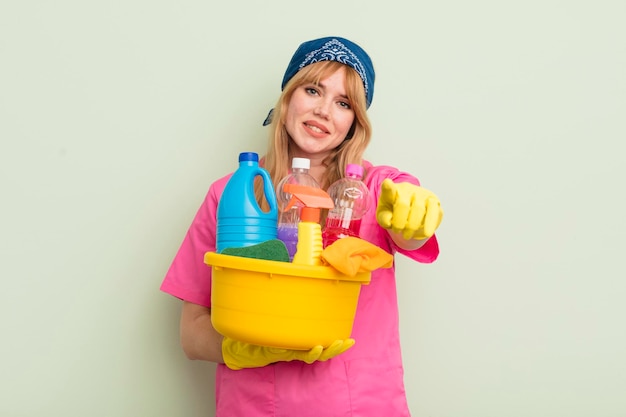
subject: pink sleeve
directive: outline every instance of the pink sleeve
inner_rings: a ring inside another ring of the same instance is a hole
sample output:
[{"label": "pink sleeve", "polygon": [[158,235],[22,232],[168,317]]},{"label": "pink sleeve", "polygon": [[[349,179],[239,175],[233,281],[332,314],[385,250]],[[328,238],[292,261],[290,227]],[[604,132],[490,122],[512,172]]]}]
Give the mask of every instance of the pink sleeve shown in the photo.
[{"label": "pink sleeve", "polygon": [[[382,182],[386,177],[397,183],[402,182],[408,182],[419,186],[421,182],[415,177],[390,166],[376,166],[366,163],[365,166],[367,170],[365,181],[374,197],[374,201],[378,202]],[[436,260],[439,254],[439,248],[436,235],[433,235],[423,246],[418,249],[410,251],[398,247],[392,239],[388,237],[388,244],[394,251],[402,254],[416,261],[423,263],[431,263]]]},{"label": "pink sleeve", "polygon": [[204,263],[204,256],[206,252],[215,251],[216,243],[216,215],[218,201],[230,174],[212,184],[189,229],[161,285],[160,289],[165,292],[183,300],[207,307],[211,307],[211,268]]}]

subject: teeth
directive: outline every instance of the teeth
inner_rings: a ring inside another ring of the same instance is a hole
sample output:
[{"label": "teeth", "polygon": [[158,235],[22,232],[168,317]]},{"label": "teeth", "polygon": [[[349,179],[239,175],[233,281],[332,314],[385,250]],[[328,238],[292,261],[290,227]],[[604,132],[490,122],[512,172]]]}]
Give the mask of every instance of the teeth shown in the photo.
[{"label": "teeth", "polygon": [[317,127],[316,126],[312,126],[307,124],[307,125],[310,129],[319,133],[323,133],[323,131]]}]

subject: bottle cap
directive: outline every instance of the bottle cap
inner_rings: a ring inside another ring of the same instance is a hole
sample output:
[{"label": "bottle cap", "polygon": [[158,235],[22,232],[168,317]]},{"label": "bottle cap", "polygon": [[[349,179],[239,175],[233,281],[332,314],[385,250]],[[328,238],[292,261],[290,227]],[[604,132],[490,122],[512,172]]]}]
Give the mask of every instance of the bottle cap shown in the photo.
[{"label": "bottle cap", "polygon": [[243,152],[239,154],[239,162],[250,161],[254,162],[258,162],[259,160],[258,154],[254,152]]},{"label": "bottle cap", "polygon": [[306,158],[302,158],[294,157],[292,160],[292,169],[310,169],[310,159]]},{"label": "bottle cap", "polygon": [[363,175],[363,168],[361,165],[355,164],[348,164],[346,167],[346,176],[355,176],[362,177]]}]

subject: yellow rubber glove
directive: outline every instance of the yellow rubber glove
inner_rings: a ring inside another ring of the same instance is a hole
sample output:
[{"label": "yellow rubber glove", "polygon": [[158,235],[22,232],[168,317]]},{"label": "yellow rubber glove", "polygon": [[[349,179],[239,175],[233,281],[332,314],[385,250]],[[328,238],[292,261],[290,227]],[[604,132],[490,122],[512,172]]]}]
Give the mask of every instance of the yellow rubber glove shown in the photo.
[{"label": "yellow rubber glove", "polygon": [[337,356],[351,348],[355,343],[355,339],[348,339],[344,340],[338,340],[334,341],[331,345],[323,350],[318,360],[321,361],[325,361]]},{"label": "yellow rubber glove", "polygon": [[390,229],[394,232],[401,233],[405,239],[425,239],[431,237],[440,224],[443,216],[443,212],[440,206],[440,201],[434,193],[422,187],[407,182],[395,183],[388,178],[381,183],[381,192],[376,212],[377,221],[384,229]]},{"label": "yellow rubber glove", "polygon": [[238,341],[225,337],[222,343],[222,351],[224,362],[230,369],[239,370],[245,368],[253,368],[262,367],[276,362],[298,360],[311,364],[316,361],[325,361],[342,353],[349,349],[354,343],[354,339],[339,340],[332,343],[329,347],[325,349],[321,346],[316,346],[309,350],[293,350],[260,346]]}]

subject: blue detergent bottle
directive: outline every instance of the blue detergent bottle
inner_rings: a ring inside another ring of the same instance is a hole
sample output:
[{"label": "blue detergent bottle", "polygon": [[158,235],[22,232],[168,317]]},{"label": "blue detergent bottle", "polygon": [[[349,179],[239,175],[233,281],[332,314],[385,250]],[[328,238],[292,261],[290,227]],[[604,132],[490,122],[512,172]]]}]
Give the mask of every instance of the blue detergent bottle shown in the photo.
[{"label": "blue detergent bottle", "polygon": [[[257,244],[277,238],[277,226],[278,212],[276,196],[269,173],[258,164],[258,154],[253,152],[241,152],[239,156],[239,167],[233,174],[225,186],[223,193],[218,203],[217,212],[216,251],[220,254],[225,248],[234,247],[243,247]],[[261,177],[263,182],[264,194],[270,208],[267,212],[263,211],[257,202],[254,192],[254,182],[256,177]]]}]

